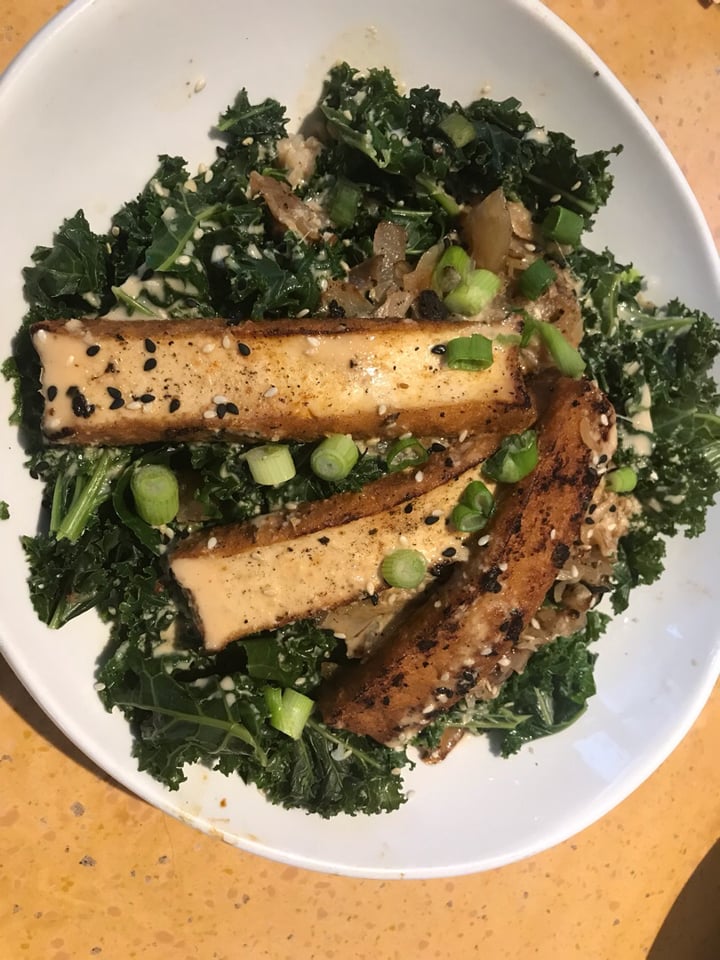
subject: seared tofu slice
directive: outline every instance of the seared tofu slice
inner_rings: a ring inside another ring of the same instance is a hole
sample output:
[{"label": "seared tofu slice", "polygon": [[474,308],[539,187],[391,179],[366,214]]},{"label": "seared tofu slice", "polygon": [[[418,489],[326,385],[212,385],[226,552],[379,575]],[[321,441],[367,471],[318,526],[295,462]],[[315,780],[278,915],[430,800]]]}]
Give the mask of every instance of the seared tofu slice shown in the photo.
[{"label": "seared tofu slice", "polygon": [[538,467],[503,498],[490,528],[488,546],[473,548],[469,562],[459,566],[427,601],[413,609],[387,642],[363,663],[340,669],[319,699],[324,722],[389,744],[408,739],[438,713],[450,707],[491,673],[515,645],[525,625],[538,609],[578,536],[585,513],[615,442],[614,413],[609,400],[590,381],[557,381],[546,412],[540,423]]},{"label": "seared tofu slice", "polygon": [[479,476],[479,464],[496,448],[499,439],[485,437],[469,440],[432,455],[421,471],[408,470],[383,477],[358,492],[338,494],[324,501],[305,503],[293,511],[264,515],[250,522],[205,530],[182,541],[170,556],[172,573],[187,593],[208,649],[217,650],[236,638],[306,617],[315,617],[352,601],[384,590],[379,568],[385,555],[404,546],[421,551],[430,568],[464,558],[467,535],[459,532],[446,522],[467,483]]},{"label": "seared tofu slice", "polygon": [[220,319],[119,321],[117,320],[44,321],[32,327],[33,342],[42,363],[42,390],[45,400],[43,430],[55,442],[116,445],[178,439],[247,438],[313,440],[335,432],[350,433],[356,438],[393,437],[409,432],[421,435],[459,436],[463,431],[509,433],[523,428],[532,420],[533,408],[519,368],[516,347],[494,341],[494,363],[486,370],[474,372],[447,369],[441,346],[456,337],[487,330],[484,326],[465,321],[447,322],[378,319],[249,321],[233,326]]}]

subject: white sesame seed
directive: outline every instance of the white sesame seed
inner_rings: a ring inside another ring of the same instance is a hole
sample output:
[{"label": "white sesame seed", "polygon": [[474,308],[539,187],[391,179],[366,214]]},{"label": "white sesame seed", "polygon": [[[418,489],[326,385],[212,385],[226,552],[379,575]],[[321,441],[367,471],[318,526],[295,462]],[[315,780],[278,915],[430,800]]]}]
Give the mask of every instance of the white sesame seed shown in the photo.
[{"label": "white sesame seed", "polygon": [[436,600],[433,605],[435,609],[440,609],[440,608],[442,605],[442,601],[438,600]]},{"label": "white sesame seed", "polygon": [[376,589],[375,585],[372,581],[368,581],[365,588],[366,592],[369,596],[374,596]]},{"label": "white sesame seed", "polygon": [[508,568],[508,566],[507,562],[502,561],[504,562],[502,562],[498,564],[498,568],[501,572],[505,572]]},{"label": "white sesame seed", "polygon": [[47,420],[47,428],[52,431],[57,430],[61,426],[61,422],[60,418],[56,417],[52,417]]},{"label": "white sesame seed", "polygon": [[213,397],[213,403],[217,405],[222,404],[227,404],[228,400],[225,396],[221,395],[217,395]]},{"label": "white sesame seed", "polygon": [[478,540],[478,546],[484,546],[488,544],[490,540],[490,538],[489,534],[485,534],[480,538]]},{"label": "white sesame seed", "polygon": [[120,228],[116,225],[114,225],[111,229],[111,234],[115,237],[119,236],[120,232]]},{"label": "white sesame seed", "polygon": [[339,632],[334,632],[333,635],[336,639],[343,640],[347,639],[347,635],[345,633]]},{"label": "white sesame seed", "polygon": [[242,144],[242,145],[246,146],[250,146],[254,143],[254,139],[252,136],[248,136],[243,139]]},{"label": "white sesame seed", "polygon": [[408,545],[409,541],[406,535],[402,534],[398,536],[398,541],[403,547]]},{"label": "white sesame seed", "polygon": [[600,422],[602,426],[608,426],[609,424],[609,420],[606,414],[601,414],[600,418]]},{"label": "white sesame seed", "polygon": [[199,93],[205,88],[206,84],[206,80],[203,76],[199,76],[195,82],[193,89],[195,93]]},{"label": "white sesame seed", "polygon": [[211,182],[214,176],[214,171],[210,169],[205,172],[203,179],[205,183],[207,183]]},{"label": "white sesame seed", "polygon": [[139,400],[134,400],[126,405],[126,409],[132,410],[141,409],[143,405]]},{"label": "white sesame seed", "polygon": [[217,413],[215,409],[208,409],[203,412],[203,418],[208,419],[217,418]]},{"label": "white sesame seed", "polygon": [[424,479],[424,473],[421,471],[417,471],[414,478],[417,483],[421,483]]},{"label": "white sesame seed", "polygon": [[35,338],[39,341],[43,341],[47,339],[47,330],[40,328],[35,334]]},{"label": "white sesame seed", "polygon": [[278,389],[276,386],[272,385],[264,392],[263,396],[266,398],[271,398],[277,395]]},{"label": "white sesame seed", "polygon": [[349,273],[351,268],[350,269],[350,265],[344,260],[341,260],[339,263],[340,267],[347,273]]},{"label": "white sesame seed", "polygon": [[443,514],[443,511],[440,509],[435,509],[431,512],[431,516],[440,518]]},{"label": "white sesame seed", "polygon": [[191,262],[191,258],[185,254],[183,254],[177,257],[176,262],[178,266],[189,266]]},{"label": "white sesame seed", "polygon": [[297,313],[297,319],[300,319],[305,317],[309,315],[310,311],[308,308],[303,309]]},{"label": "white sesame seed", "polygon": [[100,682],[96,682],[93,686],[95,691],[100,692],[106,689],[106,687],[105,683]]},{"label": "white sesame seed", "polygon": [[216,537],[213,536],[208,539],[207,544],[207,549],[212,551],[216,547],[218,542]]},{"label": "white sesame seed", "polygon": [[506,667],[510,665],[510,660],[507,656],[503,656],[498,660],[498,664],[503,667]]},{"label": "white sesame seed", "polygon": [[222,347],[225,349],[229,349],[232,345],[232,339],[227,335],[225,335],[222,340]]},{"label": "white sesame seed", "polygon": [[206,173],[208,169],[207,164],[200,162],[197,167],[197,171],[198,175],[202,175]]},{"label": "white sesame seed", "polygon": [[549,535],[550,539],[554,541],[557,537],[557,533],[555,528],[552,528]]},{"label": "white sesame seed", "polygon": [[318,347],[321,342],[320,338],[313,336],[307,336],[306,339],[309,345],[313,347]]},{"label": "white sesame seed", "polygon": [[215,348],[215,344],[213,343],[206,343],[202,348],[202,352],[208,354],[212,352]]},{"label": "white sesame seed", "polygon": [[532,243],[526,243],[525,242],[524,247],[528,252],[534,252],[536,249],[536,245]]},{"label": "white sesame seed", "polygon": [[582,185],[581,181],[579,180],[574,183],[570,189],[572,193],[572,191],[577,191]]},{"label": "white sesame seed", "polygon": [[377,411],[378,415],[382,417],[386,414],[387,410],[386,404],[382,404],[378,406]]},{"label": "white sesame seed", "polygon": [[530,621],[530,625],[536,630],[540,628],[540,622],[536,619],[538,618],[532,618]]},{"label": "white sesame seed", "polygon": [[561,195],[556,193],[550,197],[550,202],[554,203],[558,202],[561,198]]},{"label": "white sesame seed", "polygon": [[467,439],[468,435],[468,430],[464,429],[460,434],[458,438],[458,442],[462,443]]}]

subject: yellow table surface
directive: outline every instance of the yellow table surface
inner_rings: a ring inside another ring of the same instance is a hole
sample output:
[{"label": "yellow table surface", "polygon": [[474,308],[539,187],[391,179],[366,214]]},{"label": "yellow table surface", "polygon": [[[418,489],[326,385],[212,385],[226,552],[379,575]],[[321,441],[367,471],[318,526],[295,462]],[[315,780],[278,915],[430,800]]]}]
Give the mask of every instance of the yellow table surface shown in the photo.
[{"label": "yellow table surface", "polygon": [[[0,958],[58,960],[97,956],[107,960],[211,958],[315,958],[323,960],[481,956],[494,960],[587,958],[629,960],[646,956],[670,908],[693,871],[720,836],[720,771],[716,738],[720,736],[720,687],[682,744],[646,783],[600,822],[558,847],[522,862],[482,874],[446,880],[378,882],[319,875],[256,858],[171,819],[111,782],[53,727],[4,664],[0,662]],[[720,243],[720,8],[693,0],[553,0],[548,4],[588,41],[634,95],[677,157]],[[720,871],[706,872],[698,895],[686,912],[683,928],[670,947],[652,952],[653,960],[702,960],[720,957]],[[50,0],[0,0],[0,70],[63,3]]]}]

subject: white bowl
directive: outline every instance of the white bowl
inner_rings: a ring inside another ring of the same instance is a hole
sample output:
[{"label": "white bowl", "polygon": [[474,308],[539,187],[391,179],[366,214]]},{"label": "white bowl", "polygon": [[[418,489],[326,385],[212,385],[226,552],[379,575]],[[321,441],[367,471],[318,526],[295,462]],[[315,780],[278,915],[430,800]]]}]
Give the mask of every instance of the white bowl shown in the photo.
[{"label": "white bowl", "polygon": [[[594,242],[633,262],[648,276],[656,299],[679,296],[693,306],[720,314],[720,270],[708,229],[677,166],[635,103],[586,45],[539,3],[531,0],[464,0],[449,12],[440,4],[367,0],[359,7],[347,0],[277,1],[263,10],[239,0],[215,0],[201,8],[189,0],[77,0],[41,32],[10,68],[0,84],[0,181],[5,185],[0,240],[3,355],[24,312],[20,275],[36,243],[48,243],[61,220],[82,206],[95,230],[106,230],[111,213],[145,184],[160,152],[184,155],[193,166],[214,156],[208,133],[217,115],[244,85],[253,100],[271,95],[286,103],[295,122],[315,103],[326,68],[341,57],[359,66],[386,65],[406,84],[439,86],[445,98],[469,101],[488,84],[495,99],[516,95],[542,125],[570,133],[584,152],[623,143],[626,149],[613,164],[617,184],[611,202],[598,218]],[[715,548],[720,529],[720,512],[712,510],[704,538],[672,543],[666,575],[656,587],[637,590],[630,609],[599,644],[598,693],[577,725],[504,761],[491,755],[484,740],[465,741],[441,767],[419,767],[406,779],[412,795],[405,807],[389,816],[323,819],[270,806],[256,790],[236,780],[196,768],[177,794],[137,772],[125,720],[104,711],[93,688],[93,664],[105,641],[105,629],[89,614],[55,634],[39,624],[29,603],[24,558],[17,539],[37,526],[40,490],[25,473],[16,433],[5,424],[10,390],[2,385],[2,498],[10,502],[12,518],[0,526],[5,573],[0,582],[1,649],[34,697],[69,737],[113,777],[158,807],[247,850],[304,867],[367,877],[429,877],[466,873],[498,866],[547,848],[587,826],[617,804],[660,764],[692,724],[712,689],[720,663]]]}]

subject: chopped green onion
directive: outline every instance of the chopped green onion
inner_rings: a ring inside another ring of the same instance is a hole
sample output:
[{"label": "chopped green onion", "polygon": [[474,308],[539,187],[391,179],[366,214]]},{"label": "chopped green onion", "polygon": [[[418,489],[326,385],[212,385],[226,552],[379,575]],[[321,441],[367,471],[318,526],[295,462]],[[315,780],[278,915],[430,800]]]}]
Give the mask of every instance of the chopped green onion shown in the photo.
[{"label": "chopped green onion", "polygon": [[331,193],[328,209],[329,215],[334,224],[342,228],[351,226],[355,221],[357,213],[363,194],[360,187],[344,178],[339,178],[336,183]]},{"label": "chopped green onion", "polygon": [[577,349],[572,346],[561,331],[551,323],[536,320],[526,315],[525,323],[521,340],[521,345],[525,347],[534,334],[538,335],[550,354],[556,366],[564,376],[576,379],[582,375],[586,366],[585,362]]},{"label": "chopped green onion", "polygon": [[554,206],[549,209],[542,223],[542,230],[546,238],[553,240],[560,244],[572,246],[578,246],[584,226],[584,220],[580,215],[562,206]]},{"label": "chopped green onion", "polygon": [[423,174],[418,174],[415,179],[417,184],[425,191],[430,198],[437,202],[442,209],[449,215],[453,217],[458,216],[461,212],[461,207],[457,202],[440,184]]},{"label": "chopped green onion", "polygon": [[476,139],[477,133],[472,122],[460,113],[450,113],[439,124],[440,128],[456,148],[461,148]]},{"label": "chopped green onion", "polygon": [[496,274],[484,269],[476,269],[469,272],[466,278],[459,283],[445,298],[445,304],[451,312],[468,316],[478,313],[491,302],[498,292],[501,286],[501,280]]},{"label": "chopped green onion", "polygon": [[520,275],[518,282],[520,293],[528,299],[535,300],[549,288],[556,278],[555,272],[544,259],[537,259]]},{"label": "chopped green onion", "polygon": [[390,586],[409,589],[417,587],[424,579],[427,567],[425,559],[419,551],[411,549],[398,549],[387,555],[383,560],[381,566],[381,573],[383,578]]},{"label": "chopped green onion", "polygon": [[130,486],[137,512],[141,519],[152,526],[160,526],[174,520],[179,510],[179,486],[175,474],[166,466],[159,464],[147,464],[137,468],[131,475]]},{"label": "chopped green onion", "polygon": [[502,483],[514,483],[524,478],[534,470],[538,462],[538,452],[536,432],[530,428],[521,434],[512,434],[504,438],[499,449],[484,463],[483,471],[488,477]]},{"label": "chopped green onion", "polygon": [[470,481],[460,497],[460,502],[471,509],[480,513],[489,518],[493,514],[495,507],[495,501],[493,495],[484,483],[480,480]]},{"label": "chopped green onion", "polygon": [[487,515],[462,503],[458,503],[454,508],[451,515],[451,521],[453,525],[458,531],[465,532],[476,532],[483,529],[486,525],[489,519]]},{"label": "chopped green onion", "polygon": [[296,470],[288,445],[266,444],[251,449],[244,455],[252,476],[256,483],[263,485],[275,486],[294,478]]},{"label": "chopped green onion", "polygon": [[492,340],[480,334],[473,334],[469,337],[460,337],[452,339],[447,343],[445,355],[447,366],[451,369],[474,371],[486,369],[492,365],[493,359]]},{"label": "chopped green onion", "polygon": [[466,278],[472,267],[472,262],[468,254],[461,246],[451,245],[442,254],[432,273],[431,283],[434,290],[443,296],[453,290]]},{"label": "chopped green onion", "polygon": [[420,466],[428,460],[429,454],[426,448],[414,437],[402,437],[392,442],[386,452],[386,464],[389,472],[396,472],[406,468]]},{"label": "chopped green onion", "polygon": [[276,687],[266,686],[263,691],[266,704],[270,713],[270,725],[295,740],[299,739],[315,705],[313,700],[291,688],[287,688],[283,691]]},{"label": "chopped green onion", "polygon": [[637,484],[638,477],[634,469],[628,466],[624,466],[610,472],[606,475],[606,484],[611,491],[618,493],[628,493],[634,490]]},{"label": "chopped green onion", "polygon": [[345,434],[335,434],[328,437],[317,446],[311,454],[310,465],[313,472],[323,480],[332,481],[338,481],[346,478],[359,459],[359,452],[358,448],[350,436]]}]

